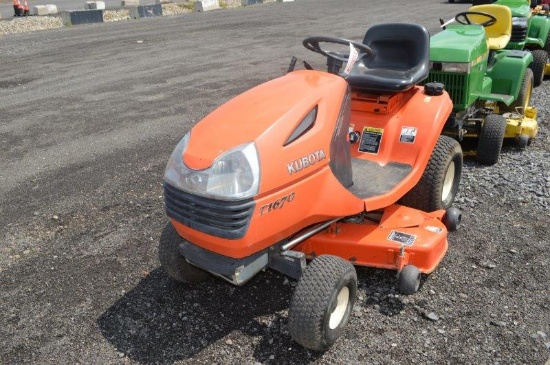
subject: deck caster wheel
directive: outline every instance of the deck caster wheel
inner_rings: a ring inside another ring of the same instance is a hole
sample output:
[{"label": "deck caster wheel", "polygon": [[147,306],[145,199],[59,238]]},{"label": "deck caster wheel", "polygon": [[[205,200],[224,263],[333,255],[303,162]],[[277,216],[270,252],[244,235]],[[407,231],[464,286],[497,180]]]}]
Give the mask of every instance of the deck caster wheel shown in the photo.
[{"label": "deck caster wheel", "polygon": [[206,281],[212,277],[211,274],[189,263],[179,252],[179,244],[182,239],[175,231],[172,227],[166,229],[159,243],[158,250],[158,256],[162,269],[173,279],[179,282],[188,283],[196,283]]},{"label": "deck caster wheel", "polygon": [[399,274],[398,279],[398,288],[401,293],[407,295],[411,295],[417,292],[420,286],[421,272],[416,266],[412,265],[405,265]]},{"label": "deck caster wheel", "polygon": [[305,269],[297,285],[290,304],[289,313],[289,331],[294,341],[311,350],[324,351],[332,345],[342,333],[350,318],[357,291],[357,277],[355,269],[352,264],[342,258],[330,255],[321,255],[313,260]]},{"label": "deck caster wheel", "polygon": [[449,232],[457,231],[456,230],[461,221],[462,215],[461,211],[458,209],[453,207],[448,209],[447,209],[444,216],[443,217],[442,221],[445,226]]},{"label": "deck caster wheel", "polygon": [[518,137],[517,144],[520,149],[525,149],[530,143],[530,137],[527,135],[523,134]]}]

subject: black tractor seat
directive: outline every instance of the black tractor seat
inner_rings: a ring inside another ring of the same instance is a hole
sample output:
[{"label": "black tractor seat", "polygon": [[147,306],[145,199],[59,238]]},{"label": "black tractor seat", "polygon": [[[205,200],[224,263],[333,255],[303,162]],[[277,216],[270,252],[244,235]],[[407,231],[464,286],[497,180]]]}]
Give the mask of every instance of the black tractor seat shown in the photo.
[{"label": "black tractor seat", "polygon": [[366,32],[363,43],[371,48],[375,54],[362,57],[354,66],[346,78],[353,91],[377,94],[393,94],[408,90],[418,83],[427,78],[429,70],[429,33],[424,27],[415,24],[397,23],[374,25]]}]

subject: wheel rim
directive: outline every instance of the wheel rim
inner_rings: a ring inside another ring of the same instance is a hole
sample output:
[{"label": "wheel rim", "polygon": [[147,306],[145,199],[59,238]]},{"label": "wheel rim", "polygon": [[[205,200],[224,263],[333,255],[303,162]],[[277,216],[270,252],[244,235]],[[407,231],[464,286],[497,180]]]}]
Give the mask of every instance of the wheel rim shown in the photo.
[{"label": "wheel rim", "polygon": [[531,96],[532,90],[533,85],[531,84],[530,84],[527,89],[527,94],[526,92],[523,108],[523,114],[525,114],[525,112],[530,103]]},{"label": "wheel rim", "polygon": [[333,329],[337,328],[340,323],[341,323],[347,308],[349,301],[349,290],[347,286],[342,288],[338,294],[337,298],[337,302],[335,308],[330,315],[329,324],[329,328],[333,330]]},{"label": "wheel rim", "polygon": [[442,201],[446,201],[452,193],[452,189],[454,184],[455,168],[455,164],[452,160],[447,170],[444,180],[442,192]]}]

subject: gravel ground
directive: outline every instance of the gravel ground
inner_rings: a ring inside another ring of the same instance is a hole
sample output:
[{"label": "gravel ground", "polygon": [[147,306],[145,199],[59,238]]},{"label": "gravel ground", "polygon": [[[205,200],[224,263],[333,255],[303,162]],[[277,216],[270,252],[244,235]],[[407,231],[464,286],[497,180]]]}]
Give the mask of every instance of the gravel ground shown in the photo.
[{"label": "gravel ground", "polygon": [[550,226],[550,80],[534,91],[533,102],[539,111],[540,132],[534,143],[524,151],[506,145],[499,164],[485,168],[467,159],[457,203],[465,215],[458,231],[451,233],[449,251],[436,271],[424,279],[419,293],[405,297],[396,293],[394,272],[358,267],[359,295],[348,329],[331,349],[323,353],[305,350],[292,341],[287,330],[288,306],[295,282],[268,270],[240,289],[216,280],[198,285],[175,284],[158,265],[157,243],[176,239],[164,213],[161,181],[168,156],[180,137],[208,112],[231,97],[285,71],[290,54],[322,66],[324,62],[299,46],[303,36],[321,34],[360,39],[367,26],[387,21],[389,16],[423,24],[435,32],[438,18],[463,11],[467,4],[421,3],[411,9],[408,0],[370,4],[367,10],[362,0],[338,0],[344,11],[335,12],[332,1],[303,0],[291,3],[232,10],[61,29],[0,37],[0,63],[19,66],[24,75],[7,68],[0,69],[0,282],[0,364],[365,364],[546,364],[550,359]]}]

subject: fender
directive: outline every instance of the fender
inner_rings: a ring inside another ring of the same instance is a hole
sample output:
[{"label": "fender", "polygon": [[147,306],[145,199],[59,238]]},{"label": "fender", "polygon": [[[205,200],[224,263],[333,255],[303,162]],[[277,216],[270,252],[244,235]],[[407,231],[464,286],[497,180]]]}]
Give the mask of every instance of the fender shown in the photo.
[{"label": "fender", "polygon": [[550,17],[546,16],[536,15],[530,18],[530,23],[528,36],[526,40],[526,47],[532,49],[536,49],[543,48],[547,41],[548,36],[550,29]]},{"label": "fender", "polygon": [[531,53],[527,51],[509,50],[503,50],[504,55],[492,68],[488,69],[487,76],[491,77],[492,81],[492,93],[497,94],[511,95],[515,100],[518,96],[526,69],[533,61],[533,57]]}]

